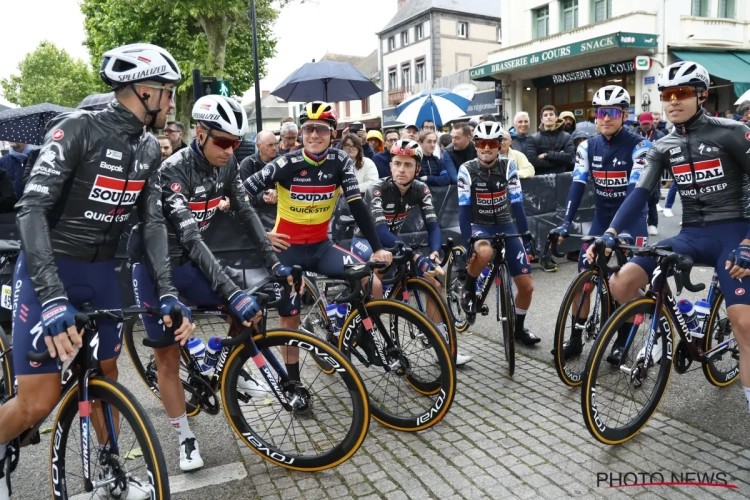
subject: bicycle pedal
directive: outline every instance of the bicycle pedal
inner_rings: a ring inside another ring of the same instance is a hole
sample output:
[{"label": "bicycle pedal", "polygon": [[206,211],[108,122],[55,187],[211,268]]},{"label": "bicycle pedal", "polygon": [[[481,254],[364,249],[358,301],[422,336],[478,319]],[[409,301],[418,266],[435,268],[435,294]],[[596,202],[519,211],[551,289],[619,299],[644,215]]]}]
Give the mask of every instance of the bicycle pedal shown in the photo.
[{"label": "bicycle pedal", "polygon": [[489,306],[485,304],[486,305],[482,305],[480,312],[483,316],[487,316],[489,313]]}]

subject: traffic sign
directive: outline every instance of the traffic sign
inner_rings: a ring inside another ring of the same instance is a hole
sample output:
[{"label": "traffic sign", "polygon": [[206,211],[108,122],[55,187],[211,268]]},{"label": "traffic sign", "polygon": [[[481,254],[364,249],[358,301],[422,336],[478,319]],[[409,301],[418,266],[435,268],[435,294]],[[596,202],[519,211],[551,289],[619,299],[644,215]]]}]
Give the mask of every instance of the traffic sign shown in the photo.
[{"label": "traffic sign", "polygon": [[231,96],[231,85],[229,81],[225,80],[205,81],[213,77],[204,77],[203,88],[203,92],[205,96],[211,94],[215,95],[219,95],[227,97]]}]

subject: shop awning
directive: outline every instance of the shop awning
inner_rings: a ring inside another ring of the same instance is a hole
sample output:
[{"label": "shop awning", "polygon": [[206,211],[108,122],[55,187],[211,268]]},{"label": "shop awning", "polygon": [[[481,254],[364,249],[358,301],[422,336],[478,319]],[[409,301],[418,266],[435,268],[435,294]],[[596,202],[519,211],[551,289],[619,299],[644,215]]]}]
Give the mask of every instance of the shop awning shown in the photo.
[{"label": "shop awning", "polygon": [[691,61],[695,62],[704,66],[711,75],[733,82],[750,82],[750,54],[746,53],[726,52],[708,52],[686,51],[671,51],[675,56],[682,60]]}]

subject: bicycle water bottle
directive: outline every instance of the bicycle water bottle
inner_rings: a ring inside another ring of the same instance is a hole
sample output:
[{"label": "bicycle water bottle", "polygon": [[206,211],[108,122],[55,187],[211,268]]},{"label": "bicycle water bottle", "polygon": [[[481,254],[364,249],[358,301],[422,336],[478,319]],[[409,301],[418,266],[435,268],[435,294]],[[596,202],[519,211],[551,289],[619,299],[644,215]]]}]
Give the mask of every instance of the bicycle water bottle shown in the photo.
[{"label": "bicycle water bottle", "polygon": [[485,279],[488,277],[489,273],[489,268],[485,267],[481,273],[477,280],[477,293],[481,292]]},{"label": "bicycle water bottle", "polygon": [[348,308],[348,304],[338,304],[337,306],[336,313],[335,334],[337,337],[340,333],[342,327],[347,315]]},{"label": "bicycle water bottle", "polygon": [[209,339],[206,349],[206,352],[204,358],[204,362],[201,368],[204,374],[208,374],[209,372],[213,372],[222,349],[221,342],[221,337],[213,337]]},{"label": "bicycle water bottle", "polygon": [[193,338],[195,337],[189,339],[186,345],[192,357],[201,362],[203,361],[205,354],[205,345],[203,341],[199,338]]},{"label": "bicycle water bottle", "polygon": [[336,315],[338,306],[337,304],[327,304],[326,307],[326,312],[328,319],[330,323],[334,328],[336,330],[337,323],[337,319]]},{"label": "bicycle water bottle", "polygon": [[687,334],[689,338],[695,337],[699,338],[703,336],[701,332],[701,327],[699,323],[695,307],[693,305],[689,300],[685,299],[678,300],[678,307],[680,311],[685,319],[688,330]]}]

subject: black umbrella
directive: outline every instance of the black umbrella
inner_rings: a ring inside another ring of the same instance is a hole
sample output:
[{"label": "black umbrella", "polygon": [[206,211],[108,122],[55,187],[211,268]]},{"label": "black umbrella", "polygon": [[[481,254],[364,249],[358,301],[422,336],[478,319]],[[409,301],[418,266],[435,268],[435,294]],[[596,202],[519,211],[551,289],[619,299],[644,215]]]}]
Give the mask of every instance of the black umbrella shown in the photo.
[{"label": "black umbrella", "polygon": [[36,145],[41,145],[44,137],[46,124],[51,119],[62,113],[75,111],[74,109],[47,103],[18,108],[10,109],[0,112],[0,140],[15,142],[21,142]]},{"label": "black umbrella", "polygon": [[101,110],[107,107],[107,106],[114,98],[114,92],[109,92],[111,93],[93,94],[88,96],[82,100],[77,107],[77,109],[82,109],[92,111]]},{"label": "black umbrella", "polygon": [[306,102],[316,100],[330,102],[361,100],[382,90],[365,75],[349,63],[332,61],[322,61],[313,63],[306,63],[300,68],[295,71],[270,93],[288,102]]}]

